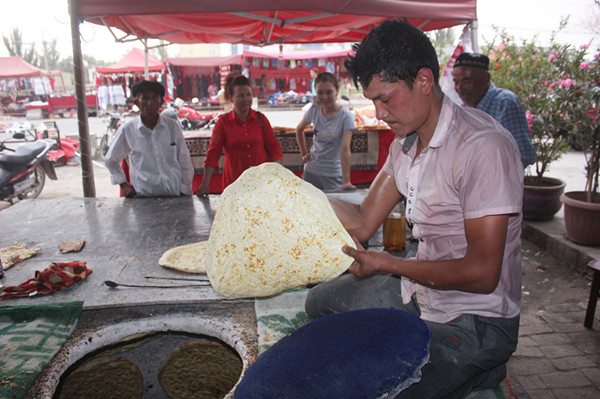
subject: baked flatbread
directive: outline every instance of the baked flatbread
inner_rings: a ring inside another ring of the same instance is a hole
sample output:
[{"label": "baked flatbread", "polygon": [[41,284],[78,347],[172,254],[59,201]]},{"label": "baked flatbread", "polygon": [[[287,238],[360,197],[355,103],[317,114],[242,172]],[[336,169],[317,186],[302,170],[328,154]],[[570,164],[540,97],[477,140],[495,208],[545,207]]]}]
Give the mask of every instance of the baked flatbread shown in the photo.
[{"label": "baked flatbread", "polygon": [[84,364],[76,369],[66,377],[57,398],[62,399],[127,399],[142,398],[143,391],[144,387],[142,374],[138,367],[131,361],[123,358],[101,358],[92,360]]},{"label": "baked flatbread", "polygon": [[235,385],[241,375],[242,367],[242,362],[239,356],[230,348],[217,342],[207,341],[205,342],[191,342],[185,343],[173,350],[159,371],[158,378],[162,388],[170,399],[219,399],[227,395]]},{"label": "baked flatbread", "polygon": [[206,273],[206,262],[205,262],[208,240],[172,248],[166,251],[161,257],[158,262],[160,266],[167,267],[190,273]]},{"label": "baked flatbread", "polygon": [[337,217],[324,193],[296,176],[289,170],[277,163],[266,163],[247,170],[233,183],[224,190],[211,230],[206,258],[207,275],[214,289],[225,296],[269,296],[290,288],[328,280],[341,274],[351,265],[353,259],[340,250],[345,245],[356,247]]},{"label": "baked flatbread", "polygon": [[42,248],[36,248],[28,249],[26,244],[16,242],[11,246],[0,249],[0,256],[2,264],[4,270],[6,270],[15,264],[21,261],[29,258],[37,254]]}]

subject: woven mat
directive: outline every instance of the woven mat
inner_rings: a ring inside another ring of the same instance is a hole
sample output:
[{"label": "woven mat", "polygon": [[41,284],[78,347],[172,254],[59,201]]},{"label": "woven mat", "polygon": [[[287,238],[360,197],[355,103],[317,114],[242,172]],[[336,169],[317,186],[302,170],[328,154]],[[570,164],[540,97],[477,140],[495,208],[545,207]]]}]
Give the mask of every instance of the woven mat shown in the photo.
[{"label": "woven mat", "polygon": [[64,344],[74,330],[81,314],[83,302],[15,306],[0,306],[0,398],[23,398],[32,385],[37,376]]},{"label": "woven mat", "polygon": [[260,354],[282,338],[311,321],[311,320],[304,310],[304,305],[309,288],[299,288],[297,289],[290,289],[274,296],[263,298],[256,298],[255,303],[255,309],[257,317],[258,342],[259,346],[258,350]]},{"label": "woven mat", "polygon": [[[285,291],[277,295],[265,298],[255,298],[255,309],[257,317],[258,342],[259,346],[258,350],[260,354],[282,338],[311,321],[310,317],[305,312],[304,305],[309,288],[299,288]],[[508,376],[496,388],[473,392],[464,399],[530,399],[529,395],[516,378]]]}]

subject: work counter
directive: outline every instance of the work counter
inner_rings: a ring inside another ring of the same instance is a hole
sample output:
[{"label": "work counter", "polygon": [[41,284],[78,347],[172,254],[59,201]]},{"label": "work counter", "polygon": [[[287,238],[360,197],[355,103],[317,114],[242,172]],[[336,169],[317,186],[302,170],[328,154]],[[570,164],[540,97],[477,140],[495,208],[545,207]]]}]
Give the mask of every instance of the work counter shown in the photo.
[{"label": "work counter", "polygon": [[[0,305],[51,303],[77,300],[84,301],[84,309],[104,308],[114,306],[172,303],[196,303],[206,301],[217,301],[225,299],[209,287],[195,287],[191,289],[143,290],[111,289],[104,284],[105,280],[131,284],[148,284],[152,282],[146,276],[161,277],[194,277],[194,275],[159,266],[158,261],[161,255],[170,248],[208,239],[212,222],[220,200],[219,195],[211,195],[206,198],[191,197],[125,198],[66,198],[25,200],[0,212],[0,222],[3,232],[0,238],[0,247],[7,247],[16,242],[27,243],[29,248],[41,248],[40,252],[33,257],[17,264],[5,272],[4,285],[17,285],[33,276],[35,270],[44,270],[52,262],[85,261],[93,272],[84,281],[52,295],[35,296],[27,299],[10,299],[1,301]],[[58,247],[59,243],[76,239],[85,239],[85,246],[81,252],[61,254]],[[358,190],[353,192],[327,193],[356,203],[360,202],[367,190]],[[370,241],[370,245],[376,247],[381,245],[381,235],[379,231]]]},{"label": "work counter", "polygon": [[[27,244],[29,248],[42,248],[38,255],[18,263],[6,271],[3,283],[7,286],[17,285],[33,277],[36,271],[45,269],[53,262],[85,261],[92,272],[83,280],[53,294],[2,300],[0,305],[33,305],[56,304],[83,301],[83,312],[74,332],[38,378],[28,397],[51,398],[60,377],[68,368],[89,353],[122,341],[133,335],[159,331],[178,331],[190,334],[215,337],[235,349],[243,361],[243,373],[254,360],[258,345],[256,318],[253,298],[224,298],[209,286],[178,288],[111,288],[103,284],[105,280],[137,285],[156,284],[163,285],[194,284],[190,282],[148,279],[147,276],[190,279],[200,276],[158,266],[158,260],[165,251],[173,247],[208,239],[212,222],[221,196],[212,195],[203,199],[196,197],[152,198],[73,198],[25,200],[0,212],[0,222],[3,232],[0,238],[0,247],[6,247],[18,242]],[[59,250],[59,243],[82,238],[86,243],[81,252],[63,254]],[[359,203],[366,191],[359,190],[352,192],[337,192],[326,194]],[[381,229],[369,242],[370,247],[381,250]]]}]

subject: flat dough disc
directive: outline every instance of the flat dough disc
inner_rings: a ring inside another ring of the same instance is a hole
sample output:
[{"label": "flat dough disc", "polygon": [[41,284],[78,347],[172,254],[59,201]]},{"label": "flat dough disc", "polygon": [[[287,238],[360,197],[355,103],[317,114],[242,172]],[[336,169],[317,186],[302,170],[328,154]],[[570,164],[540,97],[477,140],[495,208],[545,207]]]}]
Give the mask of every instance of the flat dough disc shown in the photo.
[{"label": "flat dough disc", "polygon": [[167,267],[190,273],[206,273],[206,256],[208,241],[199,242],[172,248],[166,251],[161,257],[158,262],[160,266]]},{"label": "flat dough disc", "polygon": [[127,359],[115,357],[103,358],[96,359],[84,364],[69,374],[66,378],[60,391],[58,398],[75,399],[127,399],[142,398],[144,386],[142,373],[134,363]]},{"label": "flat dough disc", "polygon": [[207,274],[214,289],[224,296],[252,296],[259,297],[273,295],[286,289],[328,280],[342,274],[352,263],[353,259],[341,251],[342,245],[355,246],[350,236],[335,214],[325,194],[311,184],[304,181],[278,163],[265,163],[248,169],[233,183],[224,190],[211,230],[206,258]]},{"label": "flat dough disc", "polygon": [[193,342],[185,343],[173,350],[159,371],[158,378],[162,388],[170,399],[215,399],[222,398],[229,393],[239,379],[242,369],[242,362],[238,355],[230,348],[220,343],[207,341],[205,342]]}]

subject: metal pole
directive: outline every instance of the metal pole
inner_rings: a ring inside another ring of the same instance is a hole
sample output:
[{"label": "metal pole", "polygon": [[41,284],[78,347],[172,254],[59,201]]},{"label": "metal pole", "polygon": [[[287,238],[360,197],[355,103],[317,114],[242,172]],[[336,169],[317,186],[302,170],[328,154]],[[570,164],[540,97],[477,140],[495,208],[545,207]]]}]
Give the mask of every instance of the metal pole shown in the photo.
[{"label": "metal pole", "polygon": [[149,80],[149,75],[148,56],[148,47],[147,38],[143,40],[145,57],[145,80]]},{"label": "metal pole", "polygon": [[75,82],[75,91],[77,110],[78,127],[80,144],[79,148],[81,155],[82,180],[84,197],[95,197],[95,189],[92,159],[90,155],[90,148],[89,129],[85,91],[85,84],[83,70],[83,66],[79,28],[78,0],[69,0],[69,9],[71,21],[71,30],[73,54],[73,62]]},{"label": "metal pole", "polygon": [[479,50],[478,33],[478,22],[479,21],[475,20],[471,22],[471,30],[472,44],[473,52],[479,53],[480,49]]}]

